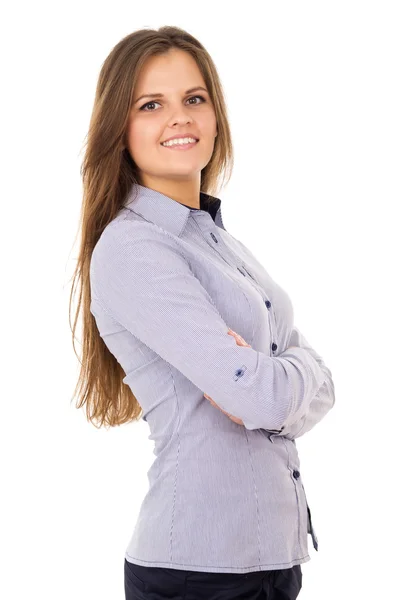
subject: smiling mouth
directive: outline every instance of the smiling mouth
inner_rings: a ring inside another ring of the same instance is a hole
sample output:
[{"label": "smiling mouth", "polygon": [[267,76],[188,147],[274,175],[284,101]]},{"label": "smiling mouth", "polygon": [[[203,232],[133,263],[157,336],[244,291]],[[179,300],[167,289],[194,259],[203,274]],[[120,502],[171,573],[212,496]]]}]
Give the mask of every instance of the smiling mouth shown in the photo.
[{"label": "smiling mouth", "polygon": [[196,142],[189,142],[185,144],[181,144],[179,143],[177,144],[165,145],[161,143],[160,145],[164,148],[174,150],[182,150],[189,149],[193,147],[198,144],[199,140],[194,141]]}]

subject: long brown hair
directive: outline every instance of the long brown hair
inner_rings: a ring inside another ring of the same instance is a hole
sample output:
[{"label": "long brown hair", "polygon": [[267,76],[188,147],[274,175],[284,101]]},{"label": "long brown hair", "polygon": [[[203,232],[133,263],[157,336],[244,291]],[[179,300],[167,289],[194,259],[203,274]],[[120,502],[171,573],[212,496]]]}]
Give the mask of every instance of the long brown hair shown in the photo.
[{"label": "long brown hair", "polygon": [[82,311],[82,348],[79,377],[72,398],[78,397],[76,409],[86,404],[86,419],[96,426],[113,426],[140,419],[142,415],[142,409],[130,388],[122,381],[125,376],[123,369],[100,336],[94,317],[90,311],[91,300],[89,270],[92,251],[105,227],[115,218],[133,184],[140,183],[138,170],[127,149],[125,137],[135,86],[140,70],[148,57],[163,54],[174,48],[186,51],[195,59],[202,74],[214,106],[218,133],[210,161],[201,171],[201,191],[217,196],[219,192],[219,181],[223,178],[221,188],[230,180],[233,166],[233,150],[222,86],[213,61],[201,43],[184,30],[173,26],[163,26],[157,30],[151,29],[140,29],[126,36],[111,50],[100,70],[81,170],[83,185],[83,195],[79,226],[81,237],[76,269],[73,274],[69,305],[69,321],[70,325],[72,299],[76,283],[81,282],[72,333],[73,348],[76,355],[75,333],[80,311]]}]

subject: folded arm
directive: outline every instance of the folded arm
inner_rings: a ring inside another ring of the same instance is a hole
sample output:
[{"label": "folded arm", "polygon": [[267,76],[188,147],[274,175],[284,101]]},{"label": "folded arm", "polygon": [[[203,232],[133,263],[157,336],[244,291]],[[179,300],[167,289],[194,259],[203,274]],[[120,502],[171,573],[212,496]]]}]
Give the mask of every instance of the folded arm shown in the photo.
[{"label": "folded arm", "polygon": [[293,344],[303,349],[316,360],[323,372],[325,377],[325,381],[309,402],[306,412],[300,416],[297,412],[295,417],[285,424],[282,430],[273,434],[276,436],[284,436],[290,439],[294,439],[303,435],[309,431],[318,423],[322,420],[335,404],[335,390],[331,372],[324,362],[320,355],[313,349],[298,328],[294,327],[289,340],[288,345]]},{"label": "folded arm", "polygon": [[112,317],[166,361],[175,367],[199,389],[206,392],[225,411],[242,419],[246,428],[283,431],[308,413],[309,406],[324,384],[327,374],[315,356],[302,347],[289,348],[276,357],[271,357],[250,347],[239,346],[228,332],[229,327],[222,318],[210,295],[193,272],[177,240],[166,231],[148,222],[134,222],[126,220],[113,222],[105,229],[92,254],[90,269],[91,294]]}]

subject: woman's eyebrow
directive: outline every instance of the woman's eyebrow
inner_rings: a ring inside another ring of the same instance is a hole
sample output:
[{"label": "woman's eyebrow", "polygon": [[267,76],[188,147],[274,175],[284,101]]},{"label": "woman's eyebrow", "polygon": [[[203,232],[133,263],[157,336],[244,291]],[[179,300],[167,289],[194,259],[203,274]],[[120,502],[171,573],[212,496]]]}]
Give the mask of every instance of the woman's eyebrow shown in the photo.
[{"label": "woman's eyebrow", "polygon": [[[164,94],[160,93],[154,93],[150,94],[145,94],[140,96],[134,103],[135,104],[142,99],[146,97],[154,98],[155,97],[164,97]],[[202,90],[206,92],[207,92],[207,89],[206,89],[201,86],[199,86],[192,88],[188,89],[185,93],[185,95],[193,92],[198,90]]]}]

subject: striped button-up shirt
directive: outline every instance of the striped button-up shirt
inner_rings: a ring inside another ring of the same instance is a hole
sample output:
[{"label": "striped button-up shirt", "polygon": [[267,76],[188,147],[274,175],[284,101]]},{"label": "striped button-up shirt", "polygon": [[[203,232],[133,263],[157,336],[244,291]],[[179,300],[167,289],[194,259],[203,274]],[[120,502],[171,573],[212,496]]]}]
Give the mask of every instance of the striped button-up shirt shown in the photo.
[{"label": "striped button-up shirt", "polygon": [[[334,405],[334,386],[330,370],[294,324],[292,303],[287,293],[275,282],[249,249],[226,230],[221,218],[221,199],[200,192],[200,209],[195,210],[159,192],[140,185],[133,185],[119,213],[105,228],[94,248],[90,266],[91,308],[101,337],[124,371],[124,383],[130,387],[142,408],[142,418],[149,426],[154,458],[148,472],[149,488],[143,500],[124,558],[137,565],[207,572],[245,573],[254,571],[284,569],[310,560],[307,542],[310,533],[315,549],[319,549],[303,484],[295,439],[312,429]],[[237,424],[204,397],[206,393],[220,408],[244,422]],[[228,329],[240,334],[251,347],[238,345]]]}]

